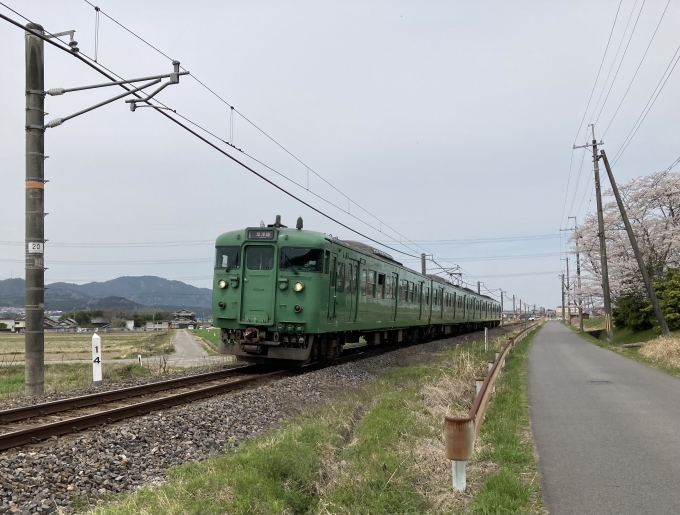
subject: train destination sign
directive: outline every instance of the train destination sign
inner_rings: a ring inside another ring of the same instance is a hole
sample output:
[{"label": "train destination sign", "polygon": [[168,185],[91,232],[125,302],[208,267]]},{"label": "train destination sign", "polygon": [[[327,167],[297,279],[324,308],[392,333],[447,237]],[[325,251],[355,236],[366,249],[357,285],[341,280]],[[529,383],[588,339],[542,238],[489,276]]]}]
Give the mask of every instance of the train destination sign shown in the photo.
[{"label": "train destination sign", "polygon": [[275,235],[274,230],[249,230],[247,235],[248,239],[263,240],[273,240]]}]

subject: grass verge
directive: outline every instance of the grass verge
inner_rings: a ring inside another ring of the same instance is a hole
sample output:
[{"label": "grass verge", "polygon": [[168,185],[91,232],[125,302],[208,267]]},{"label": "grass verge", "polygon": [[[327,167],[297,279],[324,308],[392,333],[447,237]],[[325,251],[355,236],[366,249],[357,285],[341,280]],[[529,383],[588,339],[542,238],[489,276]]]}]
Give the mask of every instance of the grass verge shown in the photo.
[{"label": "grass verge", "polygon": [[210,342],[215,349],[219,348],[220,336],[220,329],[195,329],[188,331],[191,333]]},{"label": "grass verge", "polygon": [[[45,392],[53,392],[87,387],[92,385],[92,366],[88,363],[66,363],[62,364],[45,364]],[[13,397],[24,393],[25,367],[21,365],[0,366],[0,398]],[[111,382],[140,377],[146,377],[152,374],[147,367],[141,367],[136,363],[117,363],[108,361],[103,363],[102,374],[104,382]]]},{"label": "grass verge", "polygon": [[[603,348],[607,349],[661,371],[680,378],[680,367],[674,364],[674,359],[669,359],[661,353],[650,352],[647,356],[645,348],[649,345],[654,346],[655,339],[643,347],[626,348],[621,346],[628,343],[645,342],[658,336],[652,330],[635,333],[631,333],[638,336],[631,337],[628,330],[615,330],[615,343],[611,344],[606,341],[606,335],[601,334],[599,339],[594,337],[586,332],[579,331],[578,328],[572,327],[570,328],[578,333],[582,338]],[[627,331],[623,334],[627,337],[617,339],[617,331]],[[673,339],[677,342],[677,336]]]},{"label": "grass verge", "polygon": [[476,459],[469,463],[468,475],[471,488],[469,493],[453,493],[450,483],[450,462],[445,458],[442,430],[443,414],[462,414],[468,410],[474,398],[474,376],[485,374],[486,362],[503,343],[504,338],[497,338],[485,353],[482,341],[440,352],[426,363],[416,355],[409,366],[391,369],[323,405],[309,408],[305,413],[286,422],[280,428],[227,450],[225,455],[168,469],[168,482],[158,487],[147,487],[100,504],[93,512],[101,514],[169,513],[242,514],[313,513],[528,513],[540,511],[541,501],[529,428],[525,372],[526,352],[530,339],[525,339],[508,359],[480,440],[483,444]]}]

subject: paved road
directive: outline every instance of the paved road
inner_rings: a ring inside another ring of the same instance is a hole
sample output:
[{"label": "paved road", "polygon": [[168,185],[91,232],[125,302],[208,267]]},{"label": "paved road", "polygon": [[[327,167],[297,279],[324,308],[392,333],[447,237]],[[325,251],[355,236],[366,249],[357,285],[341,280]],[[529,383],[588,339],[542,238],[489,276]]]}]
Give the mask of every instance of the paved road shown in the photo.
[{"label": "paved road", "polygon": [[215,363],[225,361],[226,357],[211,355],[184,329],[174,330],[173,341],[176,350],[174,354],[170,355],[168,361],[171,366],[192,366],[204,364]]},{"label": "paved road", "polygon": [[[542,478],[542,488],[545,505],[550,514],[661,514],[680,513],[680,380],[587,342],[567,328],[556,322],[549,322],[543,327],[532,343],[528,364],[528,382],[532,427],[539,458],[538,465]],[[593,384],[588,381],[611,381],[604,384]]]}]

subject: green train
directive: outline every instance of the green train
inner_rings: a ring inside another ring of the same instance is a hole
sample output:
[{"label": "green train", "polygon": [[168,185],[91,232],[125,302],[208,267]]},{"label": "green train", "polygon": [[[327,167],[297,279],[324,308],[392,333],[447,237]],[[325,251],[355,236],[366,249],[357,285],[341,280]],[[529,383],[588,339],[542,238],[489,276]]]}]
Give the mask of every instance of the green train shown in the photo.
[{"label": "green train", "polygon": [[278,215],[275,223],[266,227],[253,227],[221,234],[217,239],[212,302],[213,324],[221,329],[220,353],[236,355],[239,362],[303,364],[313,361],[330,361],[340,354],[344,345],[359,342],[362,337],[369,346],[385,342],[407,342],[454,334],[499,325],[501,318],[501,305],[492,298],[452,284],[437,276],[420,274],[404,266],[385,253],[360,242],[343,241],[322,233],[303,230],[302,219],[298,219],[296,230],[282,226]]}]

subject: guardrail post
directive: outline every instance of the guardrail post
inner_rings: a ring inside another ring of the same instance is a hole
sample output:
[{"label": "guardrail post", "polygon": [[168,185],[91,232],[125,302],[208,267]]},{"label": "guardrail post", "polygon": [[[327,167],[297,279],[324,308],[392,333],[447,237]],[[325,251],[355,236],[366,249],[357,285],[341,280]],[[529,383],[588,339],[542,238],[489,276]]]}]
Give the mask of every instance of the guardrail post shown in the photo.
[{"label": "guardrail post", "polygon": [[[489,361],[488,364],[488,371],[490,372],[492,369],[495,363],[494,361]],[[492,389],[492,393],[495,393],[495,384],[494,384]]]},{"label": "guardrail post", "polygon": [[501,352],[496,352],[495,355],[494,360],[497,361],[499,359],[500,353]]},{"label": "guardrail post", "polygon": [[447,459],[452,460],[452,485],[455,490],[461,492],[465,491],[466,485],[466,461],[470,459],[474,451],[475,432],[474,419],[460,419],[445,417],[444,426],[444,431],[446,455]]},{"label": "guardrail post", "polygon": [[466,461],[460,461],[452,460],[452,481],[453,489],[460,492],[464,492],[466,488]]}]

